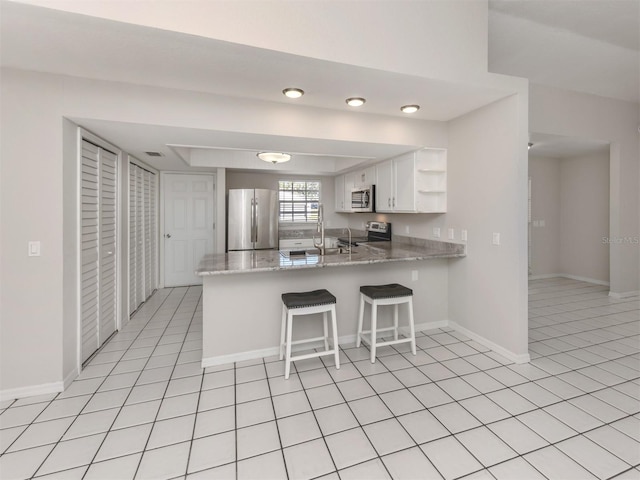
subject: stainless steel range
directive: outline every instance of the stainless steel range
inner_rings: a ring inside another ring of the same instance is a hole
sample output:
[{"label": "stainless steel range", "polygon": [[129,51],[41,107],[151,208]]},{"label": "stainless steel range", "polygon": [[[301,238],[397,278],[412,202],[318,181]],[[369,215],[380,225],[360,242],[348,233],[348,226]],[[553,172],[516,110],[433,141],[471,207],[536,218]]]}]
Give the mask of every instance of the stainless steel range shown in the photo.
[{"label": "stainless steel range", "polygon": [[[359,236],[351,237],[351,245],[356,246],[362,243],[376,242],[387,241],[391,241],[391,223],[374,221],[369,221],[366,225],[366,236]],[[338,241],[345,245],[349,244],[349,237],[339,237]]]}]

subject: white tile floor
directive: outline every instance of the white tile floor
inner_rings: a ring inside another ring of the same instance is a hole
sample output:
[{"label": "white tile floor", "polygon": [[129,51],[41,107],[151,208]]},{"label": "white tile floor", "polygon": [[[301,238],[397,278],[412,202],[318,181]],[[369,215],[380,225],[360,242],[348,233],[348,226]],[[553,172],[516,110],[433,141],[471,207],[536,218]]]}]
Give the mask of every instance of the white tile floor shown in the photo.
[{"label": "white tile floor", "polygon": [[516,365],[453,330],[445,329],[420,332],[418,353],[414,358],[406,348],[381,348],[377,364],[370,365],[366,348],[344,348],[340,371],[333,368],[330,360],[298,361],[288,382],[283,379],[283,364],[274,357],[202,370],[199,366],[202,329],[201,288],[171,288],[157,292],[88,365],[78,379],[62,394],[5,402],[0,405],[0,478],[121,479],[199,478],[204,479],[375,479],[379,478],[414,479],[494,478],[499,479],[640,478],[640,311],[638,297],[615,301],[607,296],[607,288],[565,279],[552,279],[530,283],[530,364]]}]

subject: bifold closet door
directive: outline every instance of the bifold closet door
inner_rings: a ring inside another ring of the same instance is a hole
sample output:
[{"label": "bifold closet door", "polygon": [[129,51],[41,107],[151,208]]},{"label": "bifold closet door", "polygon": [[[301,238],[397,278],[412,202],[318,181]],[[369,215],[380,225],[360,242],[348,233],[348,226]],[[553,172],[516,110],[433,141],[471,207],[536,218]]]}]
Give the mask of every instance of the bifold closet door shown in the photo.
[{"label": "bifold closet door", "polygon": [[129,267],[130,271],[129,298],[129,307],[130,313],[134,312],[153,292],[157,287],[157,200],[156,196],[157,188],[157,175],[142,168],[130,162],[129,168],[130,236]]},{"label": "bifold closet door", "polygon": [[117,159],[116,155],[83,139],[81,159],[81,262],[80,297],[81,303],[81,356],[82,362],[86,361],[106,340],[116,330],[117,310],[117,242]]},{"label": "bifold closet door", "polygon": [[117,156],[103,149],[101,152],[100,173],[100,297],[99,331],[100,344],[107,340],[116,330],[117,294],[116,273],[117,259],[116,251],[117,245]]}]

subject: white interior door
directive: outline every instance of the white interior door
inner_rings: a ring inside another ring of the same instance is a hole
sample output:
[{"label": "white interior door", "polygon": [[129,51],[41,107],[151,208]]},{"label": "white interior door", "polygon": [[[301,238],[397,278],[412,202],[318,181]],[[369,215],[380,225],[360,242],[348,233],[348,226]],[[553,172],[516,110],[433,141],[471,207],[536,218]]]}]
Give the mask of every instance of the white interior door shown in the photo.
[{"label": "white interior door", "polygon": [[205,254],[214,253],[215,230],[214,226],[215,214],[215,190],[214,175],[205,175],[166,174],[163,190],[164,195],[164,282],[166,287],[202,284],[202,279],[194,274],[200,261]]}]

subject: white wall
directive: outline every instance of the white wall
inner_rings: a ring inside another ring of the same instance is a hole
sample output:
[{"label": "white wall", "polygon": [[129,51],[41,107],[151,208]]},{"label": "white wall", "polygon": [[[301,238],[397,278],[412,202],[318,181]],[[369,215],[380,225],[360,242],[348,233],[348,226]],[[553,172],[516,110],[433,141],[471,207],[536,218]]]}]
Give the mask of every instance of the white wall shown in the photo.
[{"label": "white wall", "polygon": [[[0,85],[2,102],[1,107],[0,155],[2,172],[0,190],[1,205],[0,296],[0,390],[31,387],[37,385],[60,386],[63,379],[63,274],[64,257],[63,242],[63,171],[62,164],[63,142],[63,112],[61,101],[64,95],[64,81],[60,78],[50,78],[44,85],[40,76],[13,77],[2,71]],[[27,243],[33,240],[41,241],[41,257],[27,257]]]},{"label": "white wall", "polygon": [[532,252],[531,272],[533,276],[539,275],[560,274],[560,230],[561,226],[560,219],[560,160],[556,158],[529,157],[529,174],[531,178],[532,194],[532,220],[539,222],[543,219],[545,226],[532,227],[532,240],[531,244]]},{"label": "white wall", "polygon": [[488,13],[487,0],[427,1],[328,1],[300,2],[276,0],[260,1],[248,1],[224,0],[220,1],[197,0],[188,2],[131,0],[126,2],[116,2],[104,0],[26,0],[27,3],[130,23],[174,31],[343,63],[438,78],[464,78],[473,73],[485,73],[487,69]]},{"label": "white wall", "polygon": [[609,151],[575,157],[565,158],[560,161],[560,237],[561,253],[559,259],[559,271],[565,274],[606,283],[609,282],[609,245],[602,239],[608,237],[609,227]]},{"label": "white wall", "polygon": [[[449,272],[449,320],[503,348],[519,361],[528,361],[527,266],[527,243],[526,232],[527,210],[527,150],[528,128],[526,120],[521,118],[526,109],[527,95],[523,93],[491,104],[450,122],[448,160],[448,203],[447,224],[468,228],[467,257],[459,261],[451,261]],[[501,246],[492,245],[493,232],[501,233]]]},{"label": "white wall", "polygon": [[[530,85],[529,121],[532,132],[602,140],[611,143],[610,162],[610,219],[609,236],[613,239],[638,239],[640,232],[640,180],[640,146],[638,140],[638,127],[640,123],[640,109],[637,103],[625,102],[586,94],[536,85]],[[610,292],[615,295],[623,295],[638,291],[640,287],[640,249],[635,241],[626,242],[622,241],[611,245],[610,252]]]}]

